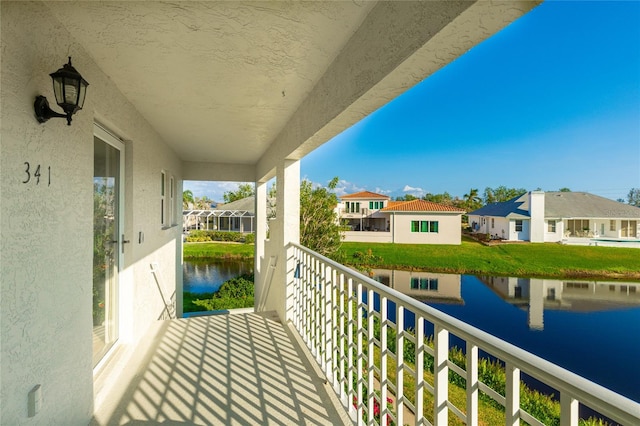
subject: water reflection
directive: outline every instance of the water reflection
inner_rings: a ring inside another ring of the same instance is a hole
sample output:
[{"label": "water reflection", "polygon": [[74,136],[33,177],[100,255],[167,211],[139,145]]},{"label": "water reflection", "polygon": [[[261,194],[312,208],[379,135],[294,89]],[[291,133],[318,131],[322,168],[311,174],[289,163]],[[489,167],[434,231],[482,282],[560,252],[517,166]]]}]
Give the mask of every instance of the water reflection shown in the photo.
[{"label": "water reflection", "polygon": [[541,279],[456,275],[384,270],[374,270],[374,279],[450,315],[630,398],[640,403],[640,370],[637,366],[640,358],[640,282],[609,282],[578,280],[549,280]]},{"label": "water reflection", "polygon": [[183,291],[195,293],[210,293],[218,291],[219,287],[226,281],[241,275],[253,272],[253,262],[225,261],[216,262],[191,260],[193,261],[184,261],[183,270]]},{"label": "water reflection", "polygon": [[441,303],[463,303],[461,292],[461,275],[451,274],[444,274],[424,272],[377,269],[373,269],[373,278],[381,283],[402,293],[421,301],[425,301],[436,300]]},{"label": "water reflection", "polygon": [[619,309],[631,306],[640,306],[640,284],[614,282],[580,281],[575,280],[567,281],[544,279],[479,276],[480,280],[499,295],[505,301],[528,310],[528,324],[530,329],[544,330],[544,311],[549,309],[558,310],[566,310],[578,312],[595,312]]}]

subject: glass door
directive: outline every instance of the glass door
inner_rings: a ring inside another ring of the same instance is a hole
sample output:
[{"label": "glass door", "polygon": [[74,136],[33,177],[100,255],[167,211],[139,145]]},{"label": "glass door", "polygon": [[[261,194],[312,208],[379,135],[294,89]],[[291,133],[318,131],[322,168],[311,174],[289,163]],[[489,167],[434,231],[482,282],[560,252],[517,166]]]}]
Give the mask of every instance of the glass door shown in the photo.
[{"label": "glass door", "polygon": [[[93,363],[94,367],[101,360],[118,339],[118,276],[121,264],[122,226],[121,214],[122,202],[122,147],[120,142],[106,134],[99,137],[97,130],[94,137],[93,216],[94,235],[93,242],[93,299],[92,306],[93,328]],[[108,141],[104,139],[114,139]]]}]

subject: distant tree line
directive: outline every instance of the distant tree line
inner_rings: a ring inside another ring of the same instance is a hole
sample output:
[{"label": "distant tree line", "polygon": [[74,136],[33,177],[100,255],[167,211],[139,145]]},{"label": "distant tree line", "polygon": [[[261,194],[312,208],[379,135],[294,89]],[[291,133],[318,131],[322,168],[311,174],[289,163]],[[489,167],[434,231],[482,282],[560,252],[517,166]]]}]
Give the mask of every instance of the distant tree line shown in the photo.
[{"label": "distant tree line", "polygon": [[[428,193],[420,199],[441,204],[457,207],[469,212],[489,204],[507,201],[524,194],[529,191],[523,188],[509,188],[505,186],[499,186],[495,188],[486,187],[481,198],[478,189],[473,188],[461,198],[457,196],[453,197],[447,192],[435,194]],[[631,188],[627,196],[626,200],[621,198],[617,199],[618,202],[625,203],[634,206],[640,207],[640,188]],[[408,194],[400,197],[396,197],[396,201],[409,201],[418,199],[418,197]],[[571,192],[571,188],[563,187],[558,190],[560,192]],[[537,188],[537,192],[543,189]]]},{"label": "distant tree line", "polygon": [[[468,193],[464,194],[462,198],[457,196],[453,197],[447,192],[435,194],[428,193],[421,198],[424,200],[442,204],[452,206],[463,209],[468,212],[475,210],[485,205],[498,202],[503,202],[519,196],[527,192],[525,188],[508,188],[505,186],[499,186],[495,188],[486,187],[481,198],[478,188],[471,188]],[[412,195],[406,195],[395,199],[399,201],[410,201],[418,198]]]}]

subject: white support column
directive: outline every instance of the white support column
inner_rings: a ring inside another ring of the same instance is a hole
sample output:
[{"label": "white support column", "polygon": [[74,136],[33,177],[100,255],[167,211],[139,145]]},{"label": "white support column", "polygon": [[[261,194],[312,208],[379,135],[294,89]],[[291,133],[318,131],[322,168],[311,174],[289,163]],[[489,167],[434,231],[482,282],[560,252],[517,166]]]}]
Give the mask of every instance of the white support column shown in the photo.
[{"label": "white support column", "polygon": [[[267,274],[267,263],[265,257],[265,250],[267,231],[267,182],[255,182],[255,238],[254,251],[254,277],[255,297],[254,308],[258,311],[258,304],[262,297]],[[217,225],[216,229],[219,229],[219,217],[216,217],[217,221]]]},{"label": "white support column", "polygon": [[300,244],[300,164],[299,160],[284,160],[283,164],[278,168],[277,175],[277,220],[282,220],[282,237],[281,260],[280,267],[285,268],[283,275],[285,288],[284,311],[281,319],[285,321],[290,319],[292,313],[291,284],[293,281],[293,273],[295,269],[295,265],[292,259],[287,259],[285,247],[290,243]]}]

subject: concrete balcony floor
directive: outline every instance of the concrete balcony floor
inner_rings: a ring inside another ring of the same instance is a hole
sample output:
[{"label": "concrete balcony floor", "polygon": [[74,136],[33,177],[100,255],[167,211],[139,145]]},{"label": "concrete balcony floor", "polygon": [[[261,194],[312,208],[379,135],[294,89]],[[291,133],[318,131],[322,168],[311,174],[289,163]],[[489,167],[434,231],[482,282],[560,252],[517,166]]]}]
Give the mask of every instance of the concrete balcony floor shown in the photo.
[{"label": "concrete balcony floor", "polygon": [[210,316],[164,321],[148,336],[150,343],[146,355],[139,356],[139,365],[127,365],[126,369],[131,371],[104,396],[96,411],[92,425],[262,425],[277,424],[303,425],[307,424],[336,425],[351,423],[330,387],[310,360],[308,352],[292,329],[281,324],[274,314],[249,313]]}]

